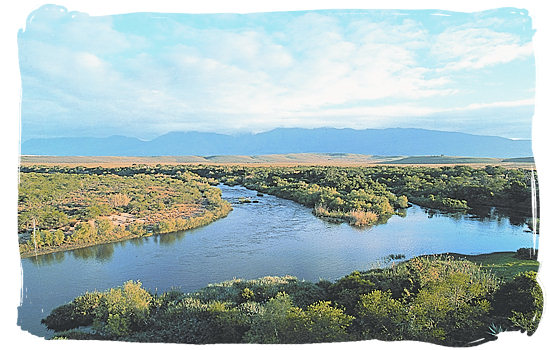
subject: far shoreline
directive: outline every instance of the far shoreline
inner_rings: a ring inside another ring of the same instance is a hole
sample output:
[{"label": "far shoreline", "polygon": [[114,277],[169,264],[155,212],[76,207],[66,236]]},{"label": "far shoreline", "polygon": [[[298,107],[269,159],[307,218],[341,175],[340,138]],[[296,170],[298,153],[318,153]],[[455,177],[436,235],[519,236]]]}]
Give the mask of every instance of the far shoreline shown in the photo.
[{"label": "far shoreline", "polygon": [[[225,217],[231,212],[232,208],[230,206],[226,212],[225,210],[219,215],[212,217],[212,220],[204,222],[200,222],[195,226],[187,228],[183,230],[179,230],[167,232],[149,232],[143,235],[137,235],[130,233],[129,235],[113,239],[109,239],[101,242],[90,242],[78,244],[73,244],[61,246],[54,246],[41,249],[37,251],[32,251],[20,253],[20,258],[23,259],[30,258],[55,253],[69,251],[96,246],[121,242],[139,238],[142,238],[178,232],[183,232],[205,226]],[[206,211],[203,215],[195,217],[199,219],[207,217],[210,211]]]}]

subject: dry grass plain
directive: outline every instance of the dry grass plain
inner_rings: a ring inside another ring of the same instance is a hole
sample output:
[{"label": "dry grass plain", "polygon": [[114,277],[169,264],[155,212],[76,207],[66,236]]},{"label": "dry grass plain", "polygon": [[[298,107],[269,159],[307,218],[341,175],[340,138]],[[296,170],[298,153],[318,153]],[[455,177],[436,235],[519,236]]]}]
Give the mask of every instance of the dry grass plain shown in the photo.
[{"label": "dry grass plain", "polygon": [[476,168],[488,165],[510,168],[535,168],[533,157],[517,158],[490,158],[468,157],[434,156],[379,156],[343,153],[298,153],[296,154],[281,154],[250,156],[160,156],[138,157],[106,156],[55,156],[21,155],[20,162],[21,166],[37,165],[74,167],[78,166],[89,167],[102,167],[106,168],[119,167],[125,167],[135,165],[197,165],[201,164],[208,165],[235,165],[258,166],[310,166],[314,165],[329,166],[410,166],[436,167],[460,165],[466,165]]}]

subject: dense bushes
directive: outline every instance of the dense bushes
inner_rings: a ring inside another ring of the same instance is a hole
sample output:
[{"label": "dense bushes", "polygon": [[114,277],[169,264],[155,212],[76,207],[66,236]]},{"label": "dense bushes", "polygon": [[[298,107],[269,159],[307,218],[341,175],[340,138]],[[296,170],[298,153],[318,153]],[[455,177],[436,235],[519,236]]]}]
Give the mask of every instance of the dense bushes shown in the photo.
[{"label": "dense bushes", "polygon": [[[519,169],[508,169],[490,166],[477,169],[466,166],[442,167],[391,167],[387,166],[357,167],[302,166],[292,167],[253,167],[237,166],[227,167],[205,166],[195,166],[187,169],[202,176],[212,177],[230,185],[240,184],[246,187],[292,200],[315,209],[314,214],[331,219],[344,220],[352,223],[361,221],[354,220],[352,213],[372,213],[378,216],[374,223],[382,223],[398,209],[408,207],[408,201],[426,207],[450,211],[459,210],[471,210],[481,207],[505,207],[524,214],[531,214],[531,198],[532,192],[538,195],[536,184],[532,184],[531,170]],[[369,219],[367,225],[373,224]]]},{"label": "dense bushes", "polygon": [[495,294],[493,303],[494,313],[498,316],[502,317],[502,323],[509,328],[517,328],[530,334],[534,333],[542,316],[543,298],[542,291],[536,280],[536,272],[524,272],[515,276],[513,280],[502,286]]},{"label": "dense bushes", "polygon": [[[69,168],[34,166],[21,167],[22,179],[47,175],[56,180],[52,182],[40,180],[40,191],[29,191],[29,186],[22,183],[20,187],[20,203],[49,203],[59,187],[69,190],[78,189],[78,184],[66,178],[68,174],[97,182],[100,177],[104,181],[112,176],[137,179],[163,176],[170,181],[196,182],[196,174],[211,184],[223,182],[229,185],[242,185],[255,190],[295,201],[311,208],[323,208],[314,212],[329,219],[344,220],[356,225],[367,225],[384,222],[399,209],[407,207],[409,202],[436,209],[449,210],[470,210],[479,207],[507,207],[523,214],[531,214],[531,193],[538,195],[538,187],[532,183],[532,170],[495,167],[473,168],[468,166],[440,167],[399,167],[383,166],[361,167],[306,166],[286,167],[209,166],[205,165],[160,165],[152,166],[136,165],[131,167],[111,168],[87,168],[79,167]],[[193,191],[177,191],[181,194],[167,203],[152,195],[144,195],[139,191],[131,191],[109,194],[103,202],[109,207],[118,210],[123,208],[130,213],[142,213],[153,210],[163,210],[165,206],[187,201],[198,196],[204,187]],[[28,207],[20,212],[20,231],[31,228],[36,217],[43,219],[48,215],[38,213],[40,209]],[[66,220],[53,211],[49,219],[59,225]],[[99,206],[89,213],[89,218],[98,212],[104,212],[109,208]],[[357,213],[369,215],[369,220],[354,220]]]},{"label": "dense bushes", "polygon": [[147,293],[139,283],[127,282],[123,287],[104,292],[88,293],[54,310],[43,322],[50,329],[65,331],[82,326],[90,326],[92,331],[58,333],[66,337],[86,339],[96,337],[129,341],[197,343],[307,343],[370,339],[393,340],[409,339],[456,346],[463,346],[483,338],[490,339],[489,328],[498,325],[505,329],[523,329],[530,334],[536,329],[542,310],[542,294],[536,281],[534,272],[520,274],[510,281],[502,281],[472,262],[446,257],[418,257],[387,268],[352,273],[334,282],[322,281],[315,283],[300,281],[293,277],[266,277],[255,280],[234,280],[208,286],[194,293],[171,291],[159,295]]},{"label": "dense bushes", "polygon": [[223,200],[219,189],[211,187],[208,180],[188,172],[180,172],[171,176],[159,174],[133,174],[129,177],[112,174],[91,174],[24,172],[21,176],[19,196],[19,213],[20,251],[23,257],[33,253],[37,254],[143,236],[155,233],[165,233],[189,229],[204,225],[227,215],[231,209],[229,203]]},{"label": "dense bushes", "polygon": [[538,249],[530,248],[521,248],[517,250],[515,257],[519,259],[528,260],[537,260],[538,254]]}]

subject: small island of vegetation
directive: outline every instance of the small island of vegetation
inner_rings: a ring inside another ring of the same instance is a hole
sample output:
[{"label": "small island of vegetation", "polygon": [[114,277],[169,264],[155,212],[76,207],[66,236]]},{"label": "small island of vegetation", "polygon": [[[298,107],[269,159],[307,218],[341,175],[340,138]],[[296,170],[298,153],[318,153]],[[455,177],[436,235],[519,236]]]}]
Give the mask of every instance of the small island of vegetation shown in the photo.
[{"label": "small island of vegetation", "polygon": [[314,214],[323,218],[345,221],[355,226],[367,226],[386,222],[394,214],[402,214],[400,210],[409,206],[409,202],[429,208],[447,211],[470,211],[474,209],[496,207],[505,208],[526,217],[532,214],[531,201],[533,192],[538,197],[538,188],[533,182],[536,177],[536,171],[518,168],[507,168],[489,165],[482,168],[473,168],[469,166],[457,165],[458,166],[428,167],[372,166],[366,167],[302,166],[291,167],[207,166],[191,166],[188,171],[232,185],[241,185],[248,188],[298,202],[313,209]]}]

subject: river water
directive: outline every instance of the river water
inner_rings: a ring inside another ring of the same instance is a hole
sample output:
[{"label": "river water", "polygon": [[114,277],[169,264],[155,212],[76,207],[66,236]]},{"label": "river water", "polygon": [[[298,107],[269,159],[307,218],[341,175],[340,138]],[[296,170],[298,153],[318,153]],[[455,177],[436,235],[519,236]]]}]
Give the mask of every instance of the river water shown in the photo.
[{"label": "river water", "polygon": [[[407,259],[418,255],[449,252],[475,254],[499,251],[514,251],[521,247],[532,247],[537,245],[536,239],[521,222],[499,214],[493,210],[481,216],[442,213],[415,206],[406,209],[404,217],[395,215],[387,223],[366,229],[358,229],[345,224],[330,223],[313,216],[310,209],[293,202],[268,195],[257,197],[257,192],[245,188],[220,185],[224,199],[230,201],[234,209],[227,217],[202,228],[69,251],[22,259],[23,279],[22,301],[19,307],[18,322],[22,329],[39,336],[51,335],[40,322],[54,308],[71,300],[87,291],[104,290],[120,285],[129,280],[139,280],[147,290],[163,292],[174,287],[186,292],[202,288],[208,284],[236,278],[250,279],[270,275],[291,275],[314,282],[320,279],[335,280],[355,270],[363,270],[379,266],[388,254],[404,254]],[[239,203],[241,197],[249,197],[259,203]]]}]

